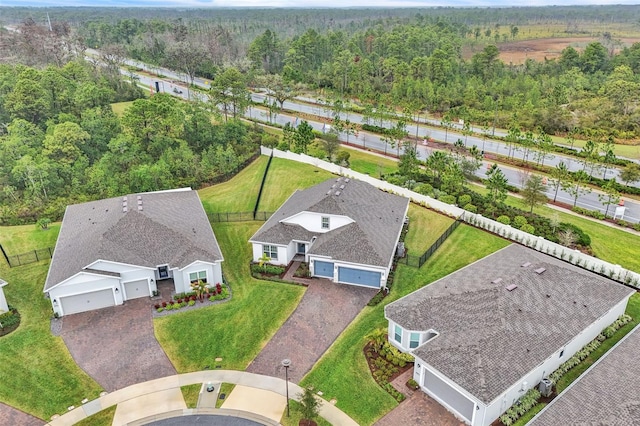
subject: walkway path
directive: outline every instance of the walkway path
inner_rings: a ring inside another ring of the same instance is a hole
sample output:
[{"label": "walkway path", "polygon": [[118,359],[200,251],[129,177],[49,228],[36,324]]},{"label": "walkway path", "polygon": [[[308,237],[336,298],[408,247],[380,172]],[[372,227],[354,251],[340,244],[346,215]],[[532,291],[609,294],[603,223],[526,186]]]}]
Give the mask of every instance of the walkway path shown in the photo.
[{"label": "walkway path", "polygon": [[[89,402],[63,415],[52,420],[48,425],[53,426],[70,426],[89,416],[114,405],[155,394],[159,395],[164,392],[171,390],[178,390],[182,386],[212,382],[220,382],[236,384],[269,391],[282,395],[286,395],[286,385],[284,379],[232,370],[207,370],[165,377],[150,381],[133,385],[116,391]],[[356,422],[332,404],[321,400],[319,412],[321,416],[333,425],[348,426],[357,426]],[[304,390],[294,383],[289,383],[289,394],[292,399],[298,399],[297,395]],[[154,418],[161,418],[163,413],[168,412],[159,399],[155,405],[157,411]],[[181,410],[187,415],[195,410]],[[140,419],[150,415],[144,414],[139,416]],[[250,411],[250,400],[246,411]]]},{"label": "walkway path", "polygon": [[297,384],[310,369],[375,294],[378,290],[362,287],[336,284],[324,279],[313,279],[297,308],[248,367],[248,372],[280,377],[286,376],[280,361],[286,358],[291,360],[289,379]]}]

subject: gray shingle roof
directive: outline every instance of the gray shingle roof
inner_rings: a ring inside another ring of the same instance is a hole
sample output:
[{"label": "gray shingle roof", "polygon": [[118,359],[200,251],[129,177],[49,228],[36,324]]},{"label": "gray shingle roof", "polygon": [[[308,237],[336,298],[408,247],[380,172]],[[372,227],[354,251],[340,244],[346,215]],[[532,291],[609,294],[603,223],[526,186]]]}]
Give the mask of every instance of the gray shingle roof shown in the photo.
[{"label": "gray shingle roof", "polygon": [[168,264],[172,267],[184,267],[197,260],[211,262],[222,260],[222,254],[196,191],[184,190],[140,194],[143,210],[138,210],[137,194],[127,196],[128,211],[123,213],[123,197],[119,197],[72,205],[67,207],[44,289],[46,291],[60,282],[74,275],[93,262],[99,259],[154,268],[158,265]]},{"label": "gray shingle roof", "polygon": [[640,424],[640,363],[636,362],[640,349],[640,332],[637,327],[633,332],[626,337],[620,344],[608,353],[590,370],[555,400],[530,424],[535,426],[576,425],[597,425],[624,426]]},{"label": "gray shingle roof", "polygon": [[[279,244],[288,244],[291,240],[310,241],[314,236],[318,238],[307,253],[329,256],[336,260],[387,267],[392,259],[408,206],[409,199],[381,191],[367,183],[352,179],[347,182],[345,178],[334,178],[302,191],[296,191],[251,238],[249,241]],[[356,222],[325,233],[313,233],[300,226],[279,223],[283,220],[303,211],[348,216]]]},{"label": "gray shingle roof", "polygon": [[[522,246],[513,244],[439,280],[385,307],[385,316],[406,329],[418,331],[433,329],[440,333],[438,337],[414,350],[416,355],[484,402],[489,403],[631,293],[632,290],[610,280]],[[504,288],[513,283],[519,287],[509,292]],[[541,275],[534,271],[539,268],[547,268]],[[491,282],[499,278],[503,279],[497,284]]]}]

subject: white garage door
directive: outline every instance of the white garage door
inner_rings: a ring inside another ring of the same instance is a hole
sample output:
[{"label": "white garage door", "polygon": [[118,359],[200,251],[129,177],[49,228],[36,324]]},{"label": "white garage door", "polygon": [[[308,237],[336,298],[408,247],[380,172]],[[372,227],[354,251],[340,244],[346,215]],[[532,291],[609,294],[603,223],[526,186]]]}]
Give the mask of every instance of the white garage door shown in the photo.
[{"label": "white garage door", "polygon": [[149,287],[147,279],[143,279],[145,280],[140,280],[124,283],[125,294],[126,298],[125,300],[129,300],[137,298],[146,297],[150,297]]},{"label": "white garage door", "polygon": [[60,297],[63,314],[66,315],[88,311],[108,307],[116,305],[112,289],[105,289],[102,290],[75,295],[74,296]]}]

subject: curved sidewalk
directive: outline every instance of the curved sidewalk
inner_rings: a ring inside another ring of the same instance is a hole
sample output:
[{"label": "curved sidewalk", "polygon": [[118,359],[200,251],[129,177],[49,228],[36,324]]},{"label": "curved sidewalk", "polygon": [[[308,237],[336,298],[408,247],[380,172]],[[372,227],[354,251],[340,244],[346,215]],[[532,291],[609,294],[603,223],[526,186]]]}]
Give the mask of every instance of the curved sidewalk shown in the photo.
[{"label": "curved sidewalk", "polygon": [[[170,376],[129,386],[100,397],[50,421],[47,425],[56,426],[63,426],[72,425],[100,411],[123,402],[147,395],[188,385],[210,382],[221,382],[241,385],[269,391],[285,396],[286,392],[285,380],[279,378],[232,370],[208,370]],[[335,406],[321,399],[319,415],[333,425],[357,426],[356,422]],[[302,393],[303,389],[295,383],[289,382],[289,394],[292,399],[298,400],[298,394]]]}]

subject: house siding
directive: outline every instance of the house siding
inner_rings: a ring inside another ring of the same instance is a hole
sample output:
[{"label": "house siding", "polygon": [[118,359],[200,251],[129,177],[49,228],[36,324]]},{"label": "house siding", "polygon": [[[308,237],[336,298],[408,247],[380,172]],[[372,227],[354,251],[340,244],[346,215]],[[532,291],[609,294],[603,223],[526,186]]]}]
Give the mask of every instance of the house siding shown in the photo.
[{"label": "house siding", "polygon": [[[331,231],[354,222],[354,220],[344,215],[336,215],[304,211],[281,221],[281,223],[292,224],[298,225],[312,232],[323,233]],[[322,217],[329,217],[329,229],[322,228]]]},{"label": "house siding", "polygon": [[[192,291],[190,284],[189,274],[192,273],[202,271],[206,271],[207,275],[207,280],[209,285],[214,285],[218,283],[222,283],[222,278],[221,267],[219,263],[212,264],[201,262],[197,262],[180,271],[175,271],[174,276],[174,282],[176,286],[176,292],[188,292]],[[180,277],[177,281],[176,277]]]}]

